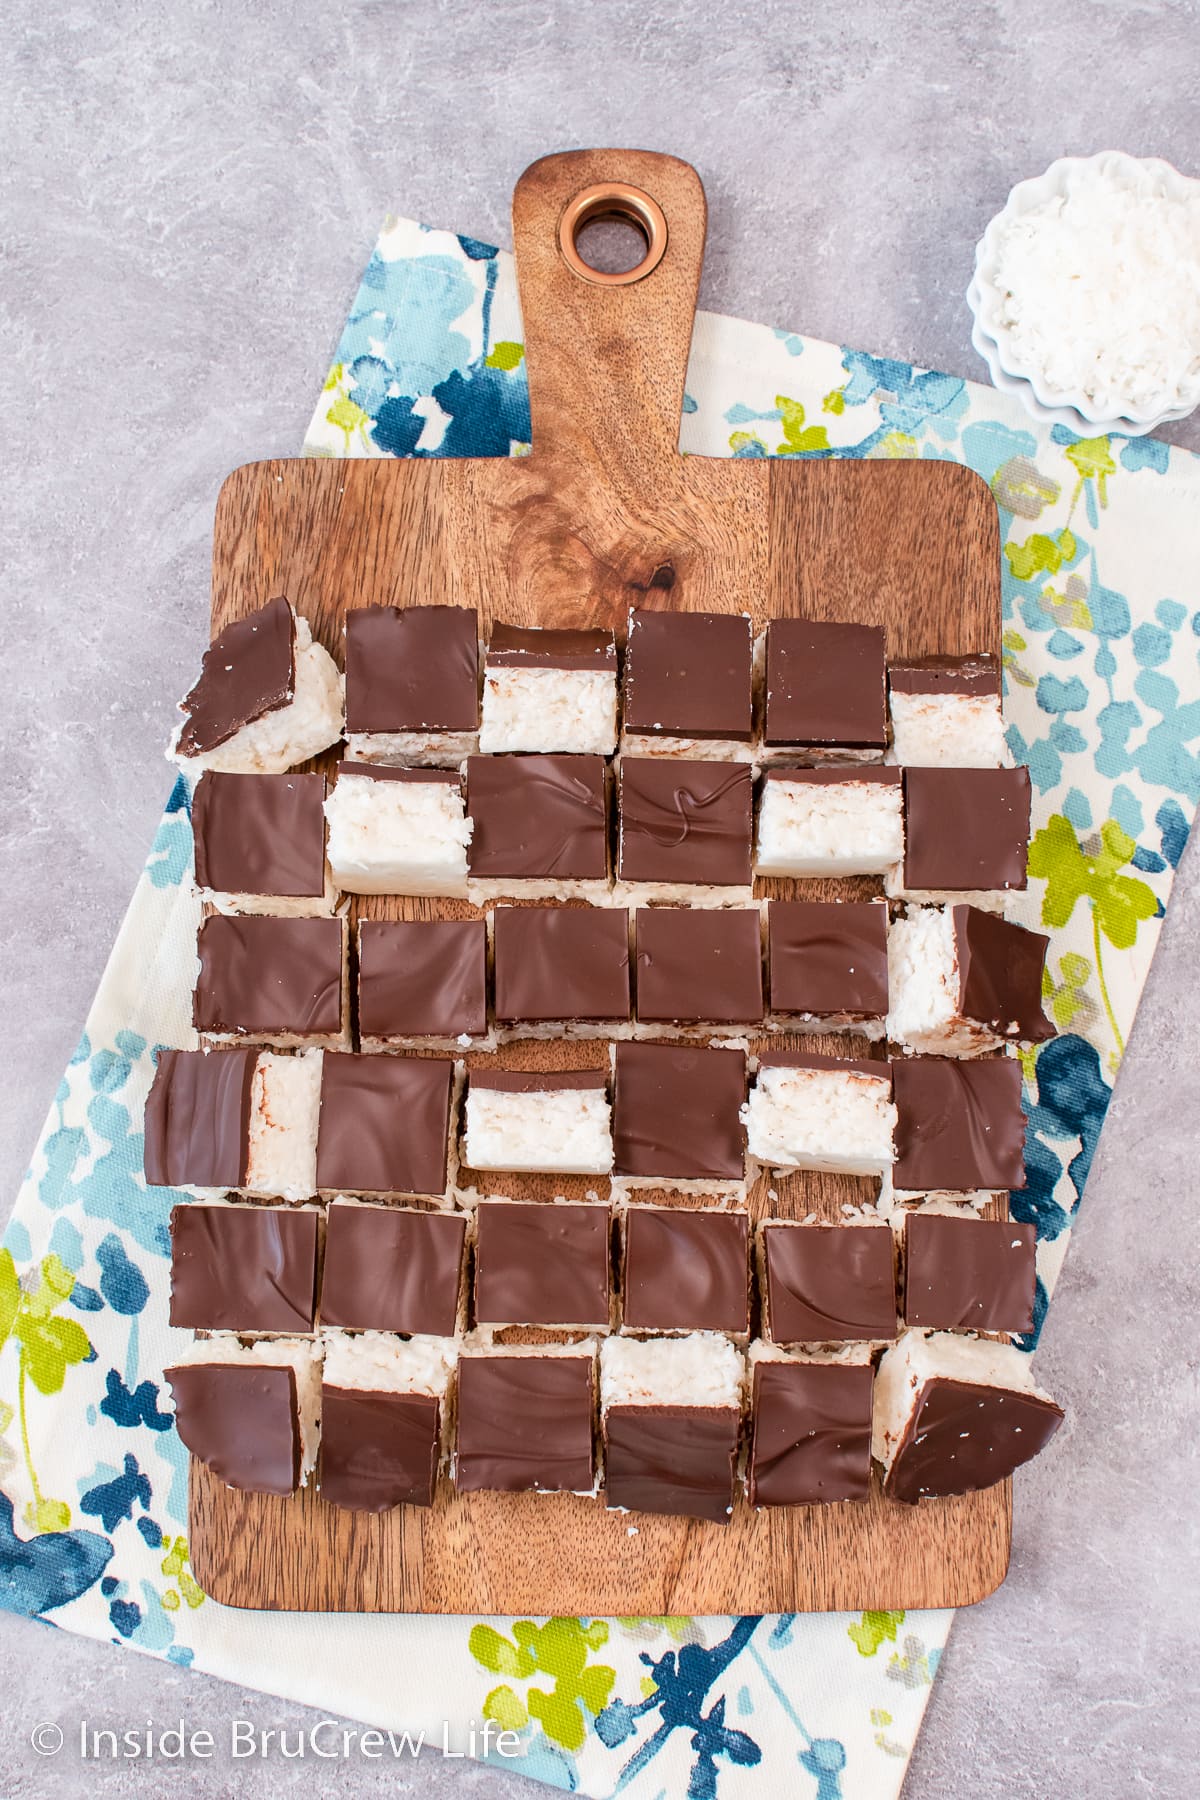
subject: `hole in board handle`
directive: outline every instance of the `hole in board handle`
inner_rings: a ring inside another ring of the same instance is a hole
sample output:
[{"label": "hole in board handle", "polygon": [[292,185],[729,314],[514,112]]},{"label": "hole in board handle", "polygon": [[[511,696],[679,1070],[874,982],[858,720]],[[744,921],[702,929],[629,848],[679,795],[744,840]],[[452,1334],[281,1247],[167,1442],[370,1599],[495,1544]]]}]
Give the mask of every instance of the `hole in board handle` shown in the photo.
[{"label": "hole in board handle", "polygon": [[[659,265],[667,247],[667,226],[665,216],[657,203],[642,190],[625,183],[604,183],[584,189],[569,201],[560,219],[558,235],[560,252],[571,271],[582,279],[603,286],[628,285],[645,278]],[[616,271],[605,271],[594,268],[584,260],[577,246],[579,234],[585,226],[603,219],[616,219],[633,225],[643,237],[646,252],[632,268]]]}]

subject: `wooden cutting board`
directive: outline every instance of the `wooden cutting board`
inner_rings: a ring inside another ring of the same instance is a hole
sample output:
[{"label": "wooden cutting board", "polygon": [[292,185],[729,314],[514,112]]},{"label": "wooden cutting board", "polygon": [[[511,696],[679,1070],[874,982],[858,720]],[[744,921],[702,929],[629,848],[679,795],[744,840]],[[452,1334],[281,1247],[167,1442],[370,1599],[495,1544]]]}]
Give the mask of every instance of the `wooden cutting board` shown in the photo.
[{"label": "wooden cutting board", "polygon": [[[756,461],[680,455],[679,422],[706,226],[704,190],[693,168],[666,156],[624,151],[583,151],[542,159],[519,179],[512,214],[532,412],[533,452],[516,460],[288,460],[246,465],[224,483],[215,520],[212,632],[285,592],[340,663],[344,613],[356,605],[454,602],[515,623],[623,626],[629,605],[803,616],[882,623],[890,656],[1000,649],[999,524],[989,489],[967,468],[937,461]],[[906,1507],[884,1500],[752,1513],[741,1500],[729,1525],[606,1512],[601,1501],[568,1496],[453,1495],[444,1481],[434,1507],[369,1516],[339,1512],[308,1491],[287,1500],[235,1492],[193,1461],[190,1524],[193,1571],[208,1595],[232,1606],[281,1609],[623,1615],[936,1607],[972,1603],[994,1590],[1008,1569],[1011,1516],[1009,1483],[979,1495]],[[588,207],[642,218],[651,247],[636,279],[598,283],[574,267],[572,220]],[[803,1173],[751,1192],[753,1216],[839,1218],[843,1201],[873,1198],[872,1183]],[[466,902],[375,899],[353,905],[373,917],[471,916]],[[508,1046],[499,1060],[518,1066],[591,1061],[596,1046]],[[879,891],[875,883],[760,883],[760,892],[847,899]],[[571,1192],[572,1183],[519,1179],[494,1185],[519,1196]]]}]

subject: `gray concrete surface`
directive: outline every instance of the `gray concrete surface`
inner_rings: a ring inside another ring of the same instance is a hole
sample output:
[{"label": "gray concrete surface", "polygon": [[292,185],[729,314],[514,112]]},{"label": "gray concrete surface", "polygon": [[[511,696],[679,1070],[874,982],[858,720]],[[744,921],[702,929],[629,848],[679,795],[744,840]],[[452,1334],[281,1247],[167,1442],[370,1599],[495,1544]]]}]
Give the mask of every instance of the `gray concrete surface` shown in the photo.
[{"label": "gray concrete surface", "polygon": [[[6,2],[0,63],[0,296],[7,388],[0,566],[5,624],[0,982],[16,1076],[0,1088],[0,1194],[8,1205],[92,992],[168,787],[160,748],[205,636],[210,518],[219,479],[235,462],[296,450],[379,218],[392,208],[504,243],[513,178],[544,150],[606,141],[673,150],[701,167],[712,210],[703,304],[978,376],[962,299],[976,239],[1012,183],[1062,154],[1114,146],[1173,159],[1197,173],[1196,5],[1146,0],[925,6],[906,0],[574,4],[147,0],[136,6]],[[1066,1441],[1020,1480],[1014,1570],[998,1597],[959,1618],[906,1789],[908,1800],[995,1800],[1060,1793],[1078,1800],[1193,1794],[1200,1742],[1192,1672],[1197,1521],[1192,1273],[1200,1256],[1195,1170],[1200,1091],[1195,973],[1200,952],[1200,852],[1189,853],[1042,1354],[1043,1375],[1072,1413]],[[301,1711],[0,1614],[0,1789],[13,1800],[189,1789],[202,1797],[315,1791],[307,1766],[274,1763],[251,1774],[212,1764],[176,1775],[40,1764],[25,1742],[32,1723],[80,1714],[222,1726],[232,1715],[289,1725]],[[431,1762],[406,1779],[335,1768],[321,1790],[500,1799],[545,1791],[519,1779]],[[1200,448],[1195,418],[1172,435]]]}]

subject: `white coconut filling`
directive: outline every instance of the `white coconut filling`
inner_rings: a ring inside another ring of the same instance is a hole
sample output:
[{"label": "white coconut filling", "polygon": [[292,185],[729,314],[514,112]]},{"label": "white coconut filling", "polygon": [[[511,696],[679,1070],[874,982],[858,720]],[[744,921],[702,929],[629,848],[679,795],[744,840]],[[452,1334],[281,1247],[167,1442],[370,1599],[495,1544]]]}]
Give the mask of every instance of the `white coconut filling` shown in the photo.
[{"label": "white coconut filling", "polygon": [[323,805],[328,825],[328,857],[337,887],[349,893],[462,896],[466,894],[467,870],[466,848],[473,830],[459,785],[441,781],[375,780],[365,776],[342,775]]},{"label": "white coconut filling", "polygon": [[910,693],[893,690],[889,698],[893,738],[890,760],[898,764],[915,767],[1001,767],[1010,764],[999,696],[952,693]]},{"label": "white coconut filling", "polygon": [[904,1208],[922,1207],[926,1203],[945,1203],[951,1212],[962,1214],[967,1208],[980,1212],[994,1199],[998,1197],[997,1192],[989,1190],[966,1190],[962,1191],[936,1190],[925,1191],[896,1189],[893,1184],[891,1169],[883,1174],[876,1208],[880,1216],[889,1217],[899,1213],[902,1219]]},{"label": "white coconut filling", "polygon": [[209,752],[195,756],[181,755],[177,746],[185,724],[179,724],[167,755],[187,769],[242,773],[281,773],[328,748],[343,735],[343,683],[335,663],[326,650],[313,641],[308,621],[297,615],[295,646],[295,688],[292,703],[244,724],[233,736]]},{"label": "white coconut filling", "polygon": [[679,1405],[741,1408],[746,1360],[726,1336],[708,1331],[667,1338],[608,1338],[600,1348],[600,1388],[602,1412],[616,1405]]},{"label": "white coconut filling", "polygon": [[706,739],[623,731],[620,743],[621,754],[633,757],[657,757],[667,759],[689,759],[707,761],[752,762],[757,754],[753,740],[729,739]]},{"label": "white coconut filling", "polygon": [[353,1334],[330,1330],[321,1334],[324,1348],[324,1382],[327,1387],[404,1394],[426,1394],[444,1400],[459,1351],[455,1339],[420,1335],[406,1339],[376,1330]]},{"label": "white coconut filling", "polygon": [[970,905],[978,909],[1001,915],[1005,913],[1009,894],[1024,890],[927,890],[911,889],[905,886],[903,860],[888,868],[884,878],[884,891],[887,898],[907,901],[914,905],[937,906]]},{"label": "white coconut filling", "polygon": [[612,1168],[613,1154],[610,1104],[605,1090],[597,1088],[512,1092],[470,1085],[466,1099],[463,1159],[469,1168],[512,1172],[585,1173],[607,1174]]},{"label": "white coconut filling", "polygon": [[316,1463],[320,1437],[322,1347],[318,1340],[276,1338],[243,1344],[235,1334],[219,1334],[197,1341],[173,1359],[171,1365],[235,1365],[260,1364],[270,1367],[290,1367],[295,1375],[301,1447],[300,1485],[304,1486]]},{"label": "white coconut filling", "polygon": [[913,1051],[972,1058],[997,1047],[1005,1041],[989,1030],[961,1016],[961,980],[953,915],[949,908],[910,908],[905,916],[892,921],[888,939],[889,1010],[887,1020],[888,1037]]},{"label": "white coconut filling", "polygon": [[751,1375],[756,1364],[773,1362],[846,1366],[870,1364],[875,1348],[868,1342],[850,1343],[833,1348],[811,1348],[800,1351],[786,1350],[780,1346],[757,1338],[750,1344],[747,1355]]},{"label": "white coconut filling", "polygon": [[440,732],[438,731],[352,732],[348,735],[347,760],[370,762],[394,766],[435,767],[455,767],[478,748],[478,732]]},{"label": "white coconut filling", "polygon": [[481,753],[538,752],[613,754],[617,739],[617,681],[615,669],[569,669],[501,666],[485,669],[479,749]]},{"label": "white coconut filling", "polygon": [[774,1169],[798,1168],[863,1175],[880,1174],[893,1163],[897,1110],[890,1096],[890,1081],[850,1071],[780,1067],[761,1068],[741,1111],[751,1157]]},{"label": "white coconut filling", "polygon": [[765,780],[759,811],[756,866],[758,875],[813,877],[881,873],[900,859],[904,851],[901,783],[854,781],[852,777],[843,783],[792,782],[776,778]]},{"label": "white coconut filling", "polygon": [[939,1378],[1020,1392],[1048,1401],[1052,1398],[1037,1387],[1033,1377],[1031,1357],[1011,1345],[949,1332],[928,1333],[910,1328],[884,1353],[875,1378],[872,1455],[888,1471],[925,1384]]},{"label": "white coconut filling", "polygon": [[313,896],[283,896],[227,892],[201,888],[197,890],[200,901],[216,911],[229,915],[307,917],[331,915],[335,909],[338,893],[326,871],[322,894]]},{"label": "white coconut filling", "polygon": [[259,1054],[252,1079],[248,1162],[244,1192],[296,1202],[316,1194],[316,1150],[323,1058],[320,1048],[289,1055],[264,1051]]}]

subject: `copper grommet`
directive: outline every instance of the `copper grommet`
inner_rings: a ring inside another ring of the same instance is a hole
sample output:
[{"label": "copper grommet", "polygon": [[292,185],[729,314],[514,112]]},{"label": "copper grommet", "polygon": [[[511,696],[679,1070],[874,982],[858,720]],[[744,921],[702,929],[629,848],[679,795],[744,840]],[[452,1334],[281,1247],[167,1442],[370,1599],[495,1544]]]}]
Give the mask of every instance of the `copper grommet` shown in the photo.
[{"label": "copper grommet", "polygon": [[[662,209],[645,191],[628,184],[615,182],[595,185],[584,189],[569,201],[560,218],[558,236],[560,252],[571,271],[582,279],[603,286],[629,285],[645,278],[659,265],[667,247],[667,223]],[[576,248],[576,237],[584,225],[602,218],[618,218],[636,226],[646,239],[646,252],[642,260],[629,270],[614,273],[598,271],[586,263]]]}]

